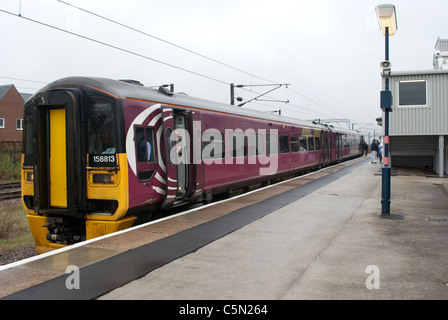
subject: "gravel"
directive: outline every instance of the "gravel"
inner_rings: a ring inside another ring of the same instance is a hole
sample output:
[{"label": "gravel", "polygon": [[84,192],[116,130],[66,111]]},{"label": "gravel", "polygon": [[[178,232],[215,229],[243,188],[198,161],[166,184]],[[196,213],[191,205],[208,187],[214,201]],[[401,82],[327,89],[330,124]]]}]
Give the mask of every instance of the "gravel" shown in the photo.
[{"label": "gravel", "polygon": [[4,265],[18,261],[37,255],[36,251],[34,246],[26,246],[28,247],[24,247],[11,250],[0,254],[0,265]]}]

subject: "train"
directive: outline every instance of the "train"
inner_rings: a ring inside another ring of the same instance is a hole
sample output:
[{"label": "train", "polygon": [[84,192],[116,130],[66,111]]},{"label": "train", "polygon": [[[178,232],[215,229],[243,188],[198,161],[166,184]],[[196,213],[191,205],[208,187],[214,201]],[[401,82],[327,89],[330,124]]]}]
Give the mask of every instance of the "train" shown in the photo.
[{"label": "train", "polygon": [[149,220],[154,213],[182,204],[210,201],[218,195],[229,195],[261,186],[362,155],[364,138],[357,132],[329,126],[202,99],[169,90],[165,86],[147,87],[134,80],[118,80],[90,77],[69,77],[51,82],[27,100],[24,105],[24,123],[21,162],[21,197],[38,254],[125,229]]}]

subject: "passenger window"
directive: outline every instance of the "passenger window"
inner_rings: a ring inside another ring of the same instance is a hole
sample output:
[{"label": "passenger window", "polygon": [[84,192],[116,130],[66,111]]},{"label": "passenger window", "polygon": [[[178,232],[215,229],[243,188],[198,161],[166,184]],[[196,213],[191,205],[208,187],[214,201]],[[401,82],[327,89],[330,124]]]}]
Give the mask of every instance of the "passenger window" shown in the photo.
[{"label": "passenger window", "polygon": [[246,157],[247,155],[247,145],[246,138],[244,133],[234,132],[233,133],[231,137],[233,142],[233,156],[234,158],[239,157]]},{"label": "passenger window", "polygon": [[314,138],[312,137],[308,137],[308,143],[309,151],[313,151],[315,150],[314,147]]},{"label": "passenger window", "polygon": [[249,144],[250,152],[251,156],[254,156],[265,155],[264,146],[264,138],[262,134],[255,133],[251,133],[249,137]]},{"label": "passenger window", "polygon": [[210,160],[215,159],[221,159],[225,158],[225,144],[222,133],[218,131],[213,131],[209,129],[203,132],[203,153],[204,159]]},{"label": "passenger window", "polygon": [[291,137],[291,149],[293,153],[299,152],[299,141],[298,137]]},{"label": "passenger window", "polygon": [[315,140],[315,150],[317,151],[321,150],[320,139],[321,138],[316,137]]},{"label": "passenger window", "polygon": [[265,155],[265,151],[264,136],[261,134],[256,134],[257,148],[257,155]]},{"label": "passenger window", "polygon": [[[266,151],[268,155],[277,154],[278,154],[278,147],[277,140],[278,142],[277,135],[266,134]],[[271,138],[272,140],[272,145],[271,142]]]},{"label": "passenger window", "polygon": [[307,144],[306,137],[302,136],[300,138],[300,152],[307,152]]},{"label": "passenger window", "polygon": [[289,145],[288,136],[279,136],[279,140],[281,153],[289,153]]},{"label": "passenger window", "polygon": [[156,162],[156,157],[154,147],[154,132],[152,128],[136,128],[136,135],[135,133],[137,144],[137,150],[136,148],[137,156],[137,162]]}]

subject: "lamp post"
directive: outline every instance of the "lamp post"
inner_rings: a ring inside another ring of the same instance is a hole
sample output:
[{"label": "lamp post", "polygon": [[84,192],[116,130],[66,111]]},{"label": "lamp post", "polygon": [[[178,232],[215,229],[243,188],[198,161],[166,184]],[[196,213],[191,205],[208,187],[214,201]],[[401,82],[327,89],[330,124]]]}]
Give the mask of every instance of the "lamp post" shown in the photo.
[{"label": "lamp post", "polygon": [[380,64],[384,71],[385,81],[385,87],[380,96],[381,109],[384,111],[384,164],[382,170],[382,197],[381,201],[382,205],[382,215],[390,215],[391,191],[391,169],[389,165],[389,114],[392,109],[392,95],[389,86],[390,65],[389,58],[389,36],[394,35],[398,28],[396,19],[395,6],[393,5],[384,4],[376,6],[375,9],[381,31],[385,37],[385,60]]}]

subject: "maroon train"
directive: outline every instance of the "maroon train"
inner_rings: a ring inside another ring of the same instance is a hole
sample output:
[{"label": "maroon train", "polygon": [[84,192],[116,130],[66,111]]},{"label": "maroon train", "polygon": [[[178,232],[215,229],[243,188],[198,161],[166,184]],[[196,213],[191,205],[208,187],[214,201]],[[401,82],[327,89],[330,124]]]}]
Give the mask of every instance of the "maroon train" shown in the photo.
[{"label": "maroon train", "polygon": [[363,137],[356,132],[345,131],[294,119],[204,100],[168,91],[162,87],[157,90],[145,87],[134,81],[120,81],[98,78],[71,77],[56,81],[42,89],[25,103],[22,166],[22,202],[28,214],[28,220],[39,253],[127,228],[149,218],[151,213],[184,202],[210,201],[214,195],[224,193],[228,194],[349,159],[362,155]]}]

